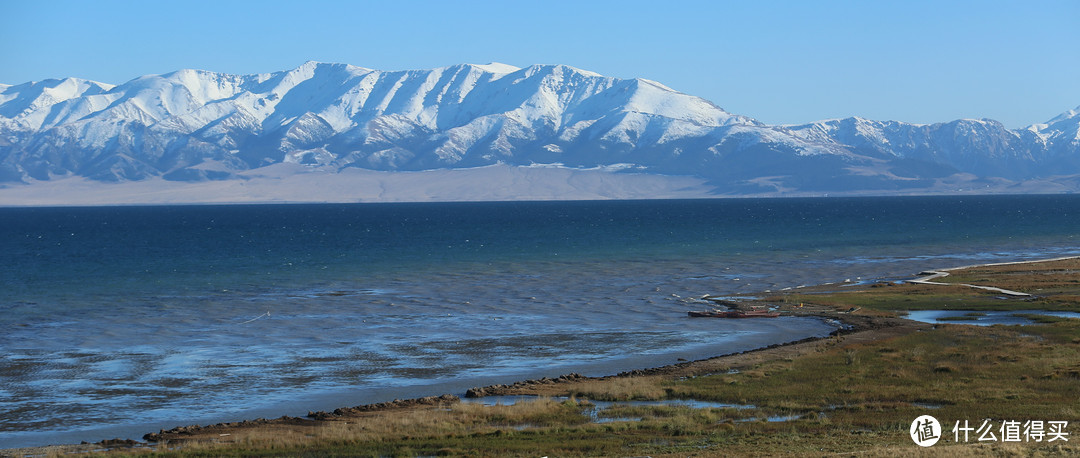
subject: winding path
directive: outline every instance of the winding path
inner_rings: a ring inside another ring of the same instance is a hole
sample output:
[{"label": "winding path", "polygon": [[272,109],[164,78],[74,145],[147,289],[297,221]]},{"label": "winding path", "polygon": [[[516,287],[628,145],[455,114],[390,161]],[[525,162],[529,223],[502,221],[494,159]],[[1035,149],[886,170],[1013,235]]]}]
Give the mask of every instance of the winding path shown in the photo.
[{"label": "winding path", "polygon": [[992,291],[1012,296],[1021,297],[1032,297],[1031,294],[994,287],[956,283],[946,283],[931,281],[936,279],[948,276],[950,271],[970,268],[1007,265],[1024,264],[1057,261],[1077,258],[1077,256],[1070,256],[1058,258],[1029,261],[1007,262],[1003,263],[984,264],[956,267],[934,271],[929,271],[921,272],[920,275],[927,275],[913,280],[909,280],[908,283],[932,285],[956,285]]}]

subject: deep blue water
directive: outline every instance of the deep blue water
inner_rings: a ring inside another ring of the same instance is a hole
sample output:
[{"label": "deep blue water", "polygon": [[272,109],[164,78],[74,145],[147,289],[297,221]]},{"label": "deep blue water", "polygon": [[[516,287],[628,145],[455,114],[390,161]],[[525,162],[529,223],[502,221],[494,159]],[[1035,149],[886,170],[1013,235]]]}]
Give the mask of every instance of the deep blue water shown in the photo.
[{"label": "deep blue water", "polygon": [[745,320],[686,320],[685,313],[700,295],[746,293],[848,279],[904,277],[931,268],[1080,254],[1080,196],[998,196],[654,201],[34,208],[0,208],[0,384],[0,447],[137,435],[176,424],[243,419],[256,413],[274,416],[465,388],[469,386],[577,371],[597,375],[729,352],[830,332],[831,326],[811,319]]}]

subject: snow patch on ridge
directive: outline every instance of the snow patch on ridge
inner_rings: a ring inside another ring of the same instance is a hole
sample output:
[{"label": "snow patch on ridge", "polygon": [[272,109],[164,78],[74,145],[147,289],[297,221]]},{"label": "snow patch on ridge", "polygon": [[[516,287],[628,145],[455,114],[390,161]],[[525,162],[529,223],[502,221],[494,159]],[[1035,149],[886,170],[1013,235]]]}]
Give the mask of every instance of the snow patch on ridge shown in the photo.
[{"label": "snow patch on ridge", "polygon": [[472,65],[475,67],[487,72],[498,74],[507,74],[522,70],[518,67],[506,64],[495,62],[491,62],[491,63],[479,65]]}]

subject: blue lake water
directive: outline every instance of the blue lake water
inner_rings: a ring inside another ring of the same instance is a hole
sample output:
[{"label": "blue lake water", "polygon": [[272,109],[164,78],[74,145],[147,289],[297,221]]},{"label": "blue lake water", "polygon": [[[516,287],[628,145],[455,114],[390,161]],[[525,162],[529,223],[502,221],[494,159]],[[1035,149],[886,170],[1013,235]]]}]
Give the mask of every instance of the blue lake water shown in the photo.
[{"label": "blue lake water", "polygon": [[574,372],[599,375],[733,352],[830,332],[835,328],[818,320],[787,317],[774,320],[691,320],[684,315],[701,295],[747,293],[850,279],[897,278],[934,268],[1080,254],[1080,196],[998,196],[650,201],[50,208],[0,208],[0,397],[0,448],[132,436],[184,424],[239,420],[256,416],[293,415],[403,397],[462,392],[469,387]]},{"label": "blue lake water", "polygon": [[906,318],[917,321],[938,324],[950,324],[987,326],[998,325],[1028,325],[1037,323],[1030,316],[1041,316],[1080,319],[1080,313],[1074,312],[1035,310],[1013,311],[976,311],[954,310],[921,310],[908,312]]}]

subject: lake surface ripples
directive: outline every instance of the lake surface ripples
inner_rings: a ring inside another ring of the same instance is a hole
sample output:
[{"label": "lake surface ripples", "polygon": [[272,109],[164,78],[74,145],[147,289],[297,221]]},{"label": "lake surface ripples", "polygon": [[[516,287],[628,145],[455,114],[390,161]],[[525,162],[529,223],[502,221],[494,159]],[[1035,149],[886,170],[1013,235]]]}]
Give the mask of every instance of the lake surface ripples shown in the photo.
[{"label": "lake surface ripples", "polygon": [[815,319],[786,317],[774,320],[690,320],[684,311],[705,306],[693,300],[705,294],[740,294],[846,280],[905,277],[933,268],[1080,254],[1080,196],[1003,196],[821,199],[760,199],[663,201],[46,208],[0,208],[0,248],[8,260],[0,268],[0,448],[138,435],[182,424],[240,420],[254,415],[281,416],[405,397],[463,391],[470,386],[575,372],[600,375],[734,352],[829,333],[835,327]]}]

